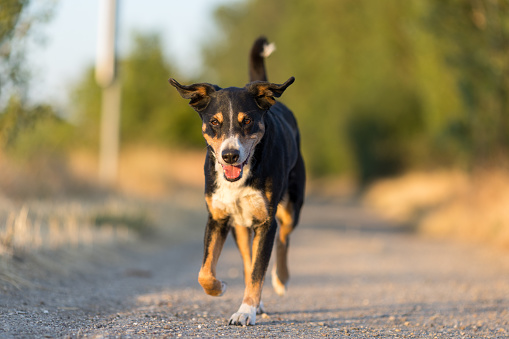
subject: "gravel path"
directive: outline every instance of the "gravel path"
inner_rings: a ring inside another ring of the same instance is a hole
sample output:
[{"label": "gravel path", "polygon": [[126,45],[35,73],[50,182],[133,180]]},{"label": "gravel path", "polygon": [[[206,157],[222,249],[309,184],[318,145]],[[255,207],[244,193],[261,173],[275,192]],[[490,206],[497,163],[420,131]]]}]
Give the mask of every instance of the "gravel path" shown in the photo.
[{"label": "gravel path", "polygon": [[[64,251],[20,259],[13,264],[31,281],[30,287],[4,288],[0,297],[0,338],[37,337],[92,337],[259,337],[263,338],[334,337],[370,338],[377,337],[410,338],[434,337],[443,338],[507,338],[509,334],[509,252],[462,244],[424,239],[384,222],[360,207],[353,205],[310,202],[304,209],[301,224],[292,237],[290,251],[290,267],[292,276],[287,295],[279,298],[273,291],[268,280],[262,296],[268,313],[258,317],[256,326],[244,327],[226,326],[228,319],[240,304],[243,291],[242,267],[240,257],[230,236],[218,264],[218,277],[228,283],[228,292],[221,298],[208,297],[196,281],[202,254],[202,232],[206,215],[194,212],[185,218],[169,219],[179,236],[161,237],[149,244],[141,241],[108,249],[98,249],[79,256]],[[43,277],[35,267],[51,267]]]}]

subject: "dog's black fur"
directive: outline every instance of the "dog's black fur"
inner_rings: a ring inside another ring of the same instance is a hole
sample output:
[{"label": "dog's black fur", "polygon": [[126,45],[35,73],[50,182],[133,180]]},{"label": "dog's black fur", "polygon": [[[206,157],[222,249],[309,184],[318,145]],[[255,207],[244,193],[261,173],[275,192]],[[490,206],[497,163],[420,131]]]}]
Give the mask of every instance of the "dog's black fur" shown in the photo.
[{"label": "dog's black fur", "polygon": [[[276,100],[294,80],[293,76],[281,86],[268,82],[263,61],[270,44],[262,37],[254,42],[250,57],[250,83],[243,88],[230,87],[225,89],[206,83],[183,86],[173,79],[169,80],[183,98],[190,99],[190,104],[199,114],[203,122],[202,130],[208,146],[205,164],[205,196],[209,213],[204,242],[205,247],[202,267],[199,276],[199,281],[207,294],[218,296],[225,292],[226,284],[216,279],[215,266],[228,233],[231,229],[243,258],[246,288],[242,305],[231,317],[230,324],[241,325],[255,325],[256,311],[263,307],[260,300],[262,287],[274,242],[276,238],[276,260],[272,276],[273,286],[278,294],[284,294],[289,275],[286,258],[290,233],[297,224],[304,198],[305,178],[304,164],[300,150],[300,136],[295,117],[287,107]],[[279,233],[276,237],[279,222]]]}]

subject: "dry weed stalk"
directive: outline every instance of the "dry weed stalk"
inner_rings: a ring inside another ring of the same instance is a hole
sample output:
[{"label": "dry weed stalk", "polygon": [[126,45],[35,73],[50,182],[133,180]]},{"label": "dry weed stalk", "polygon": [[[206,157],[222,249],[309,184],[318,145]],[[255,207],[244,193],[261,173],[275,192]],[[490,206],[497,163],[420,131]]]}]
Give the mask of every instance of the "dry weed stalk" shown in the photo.
[{"label": "dry weed stalk", "polygon": [[75,211],[68,212],[68,214],[63,216],[53,215],[47,218],[30,214],[28,206],[24,205],[17,211],[12,211],[8,214],[5,225],[0,231],[0,255],[12,255],[16,253],[35,252],[41,249],[49,249],[53,250],[61,248],[69,248],[73,249],[83,246],[91,246],[116,242],[121,241],[126,241],[132,237],[131,233],[126,227],[110,225],[102,225],[100,228],[93,224],[91,220],[87,220],[87,216],[81,216]]}]

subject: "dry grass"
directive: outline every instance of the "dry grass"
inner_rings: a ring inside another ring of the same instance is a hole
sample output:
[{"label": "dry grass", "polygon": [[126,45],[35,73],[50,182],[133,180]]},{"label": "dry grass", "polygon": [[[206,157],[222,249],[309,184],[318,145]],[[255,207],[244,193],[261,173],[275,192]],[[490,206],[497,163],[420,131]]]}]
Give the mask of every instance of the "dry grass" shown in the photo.
[{"label": "dry grass", "polygon": [[[54,254],[59,253],[66,258],[70,258],[70,253],[79,257],[83,254],[96,252],[99,248],[106,248],[118,243],[127,244],[138,237],[138,232],[124,225],[116,223],[105,224],[98,226],[95,221],[95,216],[106,211],[113,215],[117,210],[118,202],[112,201],[90,203],[84,201],[74,202],[62,201],[56,202],[35,200],[27,201],[19,207],[17,203],[6,203],[5,198],[0,205],[0,291],[11,286],[18,288],[25,286],[32,286],[33,277],[42,276],[48,271],[66,270],[69,266],[60,259],[54,260]],[[123,205],[122,210],[136,211],[136,207]]]},{"label": "dry grass", "polygon": [[110,195],[135,197],[139,201],[147,198],[163,200],[177,200],[181,205],[197,203],[196,196],[202,194],[203,186],[203,171],[204,151],[177,151],[160,148],[133,146],[123,150],[120,155],[118,180],[114,189],[101,187],[97,181],[97,157],[89,152],[76,150],[66,157],[45,156],[29,161],[20,162],[0,154],[0,255],[16,251],[35,251],[48,248],[53,249],[62,247],[100,244],[129,238],[128,232],[146,222],[145,213],[132,204],[123,202],[119,198],[114,202],[104,202],[105,197]]},{"label": "dry grass", "polygon": [[[174,150],[154,147],[132,146],[124,149],[120,154],[118,180],[115,188],[123,193],[152,198],[161,198],[175,193],[184,188],[188,189],[201,190],[204,183],[203,166],[206,151],[192,151]],[[89,152],[81,151],[76,151],[69,156],[69,166],[72,173],[81,180],[92,181],[97,177],[97,157]]]},{"label": "dry grass", "polygon": [[381,180],[372,185],[365,194],[364,201],[367,205],[374,208],[385,217],[398,222],[405,222],[415,217],[423,211],[428,210],[449,201],[462,194],[467,188],[469,179],[467,175],[458,171],[437,171],[439,172],[421,173],[409,173],[398,178]]},{"label": "dry grass", "polygon": [[[67,155],[54,155],[42,154],[37,158],[22,160],[8,157],[0,152],[0,289],[6,286],[30,286],[30,271],[47,271],[53,264],[52,256],[57,253],[63,253],[66,258],[71,254],[87,253],[110,248],[112,244],[130,242],[141,234],[170,232],[172,237],[180,234],[175,230],[167,231],[173,225],[177,226],[179,209],[203,207],[203,171],[204,151],[194,151],[190,152],[134,146],[123,150],[120,155],[118,181],[115,187],[102,187],[97,180],[97,158],[93,153],[79,150]],[[17,263],[33,262],[34,269],[24,273]],[[42,269],[36,262],[46,261]]]},{"label": "dry grass", "polygon": [[30,209],[28,204],[19,208],[12,208],[0,211],[0,250],[0,255],[16,255],[48,249],[52,250],[63,248],[75,249],[81,247],[128,241],[134,237],[135,231],[123,225],[107,224],[98,227],[95,222],[95,215],[106,210],[112,211],[110,204],[92,207],[85,209],[81,206],[73,203],[62,203],[51,205],[32,202]]},{"label": "dry grass", "polygon": [[428,173],[416,173],[408,174],[396,179],[383,180],[373,185],[368,191],[365,197],[365,202],[386,217],[399,222],[405,223],[409,222],[414,223],[420,232],[437,237],[444,237],[468,241],[489,243],[509,248],[509,173],[501,170],[481,171],[471,176],[458,171],[447,171]]}]

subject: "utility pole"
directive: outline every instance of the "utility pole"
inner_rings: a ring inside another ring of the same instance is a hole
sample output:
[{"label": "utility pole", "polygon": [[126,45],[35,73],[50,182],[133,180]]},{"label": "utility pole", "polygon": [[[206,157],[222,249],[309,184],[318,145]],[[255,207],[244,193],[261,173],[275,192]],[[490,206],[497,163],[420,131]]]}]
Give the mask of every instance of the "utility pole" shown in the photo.
[{"label": "utility pole", "polygon": [[97,46],[96,71],[95,75],[97,83],[102,87],[101,121],[100,134],[99,165],[99,180],[104,184],[109,185],[113,185],[117,179],[118,165],[119,141],[120,105],[121,94],[120,83],[117,76],[116,54],[116,41],[118,8],[116,0],[99,0],[99,12]]}]

